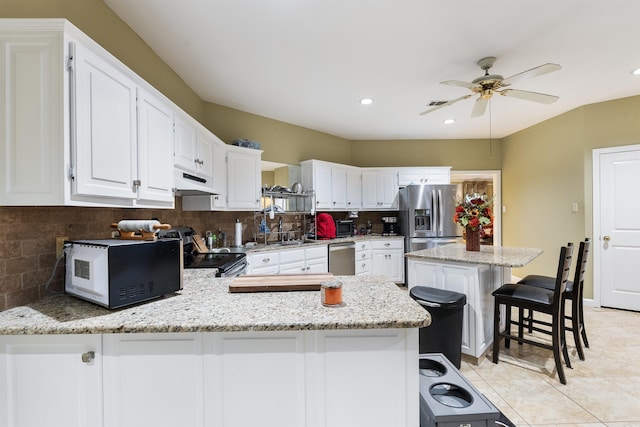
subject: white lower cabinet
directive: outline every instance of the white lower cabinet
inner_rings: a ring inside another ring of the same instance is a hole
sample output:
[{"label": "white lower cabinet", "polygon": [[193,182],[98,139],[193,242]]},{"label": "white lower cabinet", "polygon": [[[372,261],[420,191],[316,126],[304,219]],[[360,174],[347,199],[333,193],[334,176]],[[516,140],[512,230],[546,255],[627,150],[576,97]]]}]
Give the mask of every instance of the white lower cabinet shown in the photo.
[{"label": "white lower cabinet", "polygon": [[305,334],[298,331],[286,332],[274,332],[265,333],[226,333],[206,334],[205,339],[205,384],[204,393],[207,404],[205,408],[206,426],[263,426],[296,427],[308,425],[306,421],[306,389],[307,363],[305,356]]},{"label": "white lower cabinet", "polygon": [[273,427],[333,427],[356,426],[381,427],[419,427],[418,329],[393,329],[182,333],[0,336],[0,427],[17,427],[170,426],[227,427],[250,426]]},{"label": "white lower cabinet", "polygon": [[404,283],[404,241],[399,239],[391,239],[387,240],[371,240],[371,270],[372,274],[383,274],[389,276],[395,283]]},{"label": "white lower cabinet", "polygon": [[186,333],[166,334],[111,334],[103,336],[104,398],[104,426],[109,427],[138,427],[142,426],[167,427],[181,426],[186,427],[203,426],[203,364],[202,335]]},{"label": "white lower cabinet", "polygon": [[371,255],[370,242],[357,242],[355,252],[355,275],[371,275]]},{"label": "white lower cabinet", "polygon": [[265,251],[263,252],[251,253],[246,255],[247,264],[246,271],[247,274],[278,274],[280,265],[279,256],[279,251]]},{"label": "white lower cabinet", "polygon": [[505,278],[510,277],[510,269],[501,267],[479,264],[468,264],[452,262],[430,262],[409,258],[407,265],[407,284],[409,288],[416,286],[426,286],[458,292],[466,295],[467,300],[463,310],[462,345],[462,353],[478,358],[490,347],[493,341],[493,314],[494,300],[491,293],[505,282]]},{"label": "white lower cabinet", "polygon": [[102,352],[100,335],[32,335],[30,336],[0,336],[0,426],[5,427],[92,427],[103,426],[102,387]]},{"label": "white lower cabinet", "polygon": [[259,252],[247,255],[247,274],[291,274],[328,273],[328,250],[326,245],[319,246],[302,248],[286,249]]}]

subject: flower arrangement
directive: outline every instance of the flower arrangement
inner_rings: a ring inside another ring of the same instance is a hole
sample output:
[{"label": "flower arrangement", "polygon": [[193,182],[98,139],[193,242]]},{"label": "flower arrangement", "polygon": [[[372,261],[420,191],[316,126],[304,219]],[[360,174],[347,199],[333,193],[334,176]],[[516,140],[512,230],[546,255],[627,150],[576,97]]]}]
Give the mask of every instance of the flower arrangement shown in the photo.
[{"label": "flower arrangement", "polygon": [[469,228],[473,231],[478,231],[484,226],[490,225],[492,222],[492,208],[493,200],[485,195],[473,194],[475,195],[466,195],[462,201],[456,206],[455,213],[453,217],[453,222],[459,224],[465,228]]}]

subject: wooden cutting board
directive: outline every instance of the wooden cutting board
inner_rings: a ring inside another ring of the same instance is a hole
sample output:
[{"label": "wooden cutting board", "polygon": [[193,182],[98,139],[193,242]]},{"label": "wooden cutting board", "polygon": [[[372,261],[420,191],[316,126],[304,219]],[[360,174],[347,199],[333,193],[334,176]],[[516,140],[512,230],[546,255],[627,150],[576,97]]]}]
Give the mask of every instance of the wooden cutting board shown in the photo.
[{"label": "wooden cutting board", "polygon": [[319,274],[291,274],[269,275],[245,275],[235,278],[229,285],[229,292],[235,293],[246,292],[268,292],[293,291],[320,290],[321,282],[335,280],[334,274],[329,273],[323,273]]}]

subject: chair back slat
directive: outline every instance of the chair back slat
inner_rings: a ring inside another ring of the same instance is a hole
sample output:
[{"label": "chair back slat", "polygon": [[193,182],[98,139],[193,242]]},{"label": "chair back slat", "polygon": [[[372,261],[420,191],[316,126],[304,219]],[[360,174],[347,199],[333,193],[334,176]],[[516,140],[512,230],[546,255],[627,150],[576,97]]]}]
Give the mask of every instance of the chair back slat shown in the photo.
[{"label": "chair back slat", "polygon": [[561,248],[556,277],[555,289],[553,299],[553,305],[559,307],[562,299],[562,295],[565,290],[569,275],[573,250],[573,245],[569,245]]},{"label": "chair back slat", "polygon": [[588,255],[590,251],[590,246],[591,242],[589,238],[585,238],[585,241],[581,242],[579,248],[578,256],[576,262],[576,268],[575,268],[573,284],[574,290],[576,286],[582,286],[584,281],[584,276],[586,271],[587,265]]}]

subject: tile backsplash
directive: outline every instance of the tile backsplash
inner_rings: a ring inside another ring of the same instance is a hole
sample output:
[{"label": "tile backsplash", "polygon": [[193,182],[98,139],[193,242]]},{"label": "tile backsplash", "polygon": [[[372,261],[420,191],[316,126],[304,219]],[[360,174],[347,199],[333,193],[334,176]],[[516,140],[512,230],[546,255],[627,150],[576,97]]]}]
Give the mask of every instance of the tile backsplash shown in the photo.
[{"label": "tile backsplash", "polygon": [[56,238],[66,236],[71,240],[78,239],[100,239],[111,238],[111,224],[124,219],[156,219],[163,223],[179,226],[187,225],[204,234],[205,230],[216,230],[220,228],[232,239],[236,217],[246,224],[243,228],[243,241],[252,239],[253,212],[197,212],[181,211],[181,198],[177,197],[175,210],[66,207],[0,207],[0,311],[17,306],[24,305],[39,299],[48,293],[62,291],[64,280],[64,259],[60,260],[47,290],[46,285],[52,275],[56,261]]},{"label": "tile backsplash", "polygon": [[[62,292],[64,281],[64,259],[60,260],[54,274],[54,267],[56,263],[56,238],[65,236],[71,240],[78,239],[100,239],[111,238],[111,224],[124,219],[153,219],[176,226],[190,226],[203,235],[206,230],[216,231],[220,229],[227,234],[229,244],[233,243],[234,224],[237,218],[244,224],[242,242],[254,239],[254,212],[195,212],[182,210],[181,197],[176,197],[176,208],[172,210],[69,207],[0,207],[0,311],[36,301],[49,293]],[[356,223],[362,227],[368,219],[372,221],[374,233],[382,233],[381,217],[389,213],[362,213]],[[346,213],[333,213],[334,218],[345,218]]]}]

